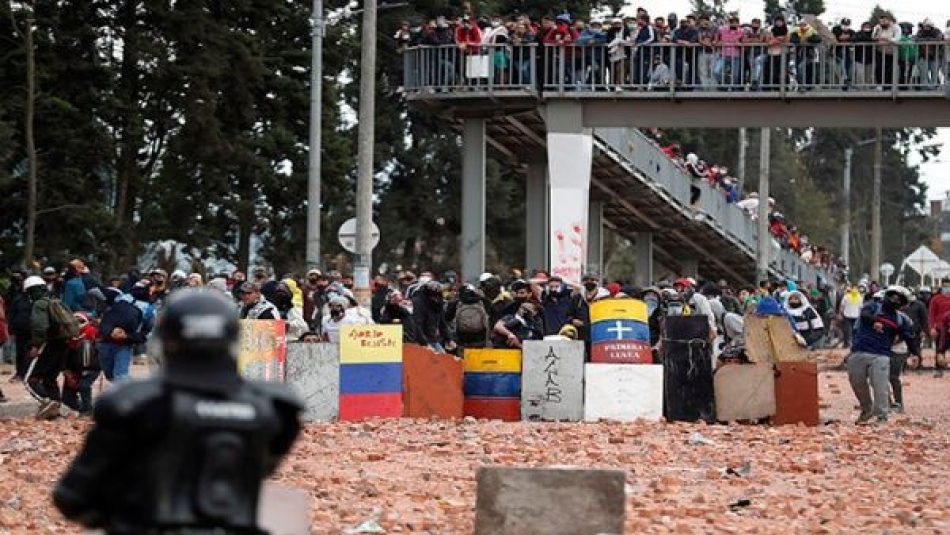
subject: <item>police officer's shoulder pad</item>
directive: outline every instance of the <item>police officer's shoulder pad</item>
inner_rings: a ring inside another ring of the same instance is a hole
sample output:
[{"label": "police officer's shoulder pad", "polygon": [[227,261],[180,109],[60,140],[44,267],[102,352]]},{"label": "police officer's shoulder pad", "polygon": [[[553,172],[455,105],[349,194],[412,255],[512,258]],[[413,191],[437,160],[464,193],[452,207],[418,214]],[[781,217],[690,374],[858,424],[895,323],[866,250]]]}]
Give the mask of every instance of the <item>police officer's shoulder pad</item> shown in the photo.
[{"label": "police officer's shoulder pad", "polygon": [[150,402],[155,400],[162,396],[164,389],[161,381],[157,379],[149,379],[140,381],[128,381],[116,385],[95,404],[94,413],[94,418],[97,423],[106,424],[122,421],[132,416]]},{"label": "police officer's shoulder pad", "polygon": [[258,393],[268,396],[278,403],[286,405],[297,411],[303,411],[304,405],[297,395],[289,388],[285,385],[279,383],[259,381],[248,381],[247,384]]}]

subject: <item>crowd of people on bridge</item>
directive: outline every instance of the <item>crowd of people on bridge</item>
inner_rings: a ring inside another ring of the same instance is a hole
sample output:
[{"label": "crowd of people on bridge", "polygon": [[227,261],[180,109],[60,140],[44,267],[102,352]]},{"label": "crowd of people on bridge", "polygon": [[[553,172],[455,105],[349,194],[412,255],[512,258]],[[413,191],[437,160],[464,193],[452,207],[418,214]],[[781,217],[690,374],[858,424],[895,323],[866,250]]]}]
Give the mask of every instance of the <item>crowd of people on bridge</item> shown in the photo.
[{"label": "crowd of people on bridge", "polygon": [[[861,329],[862,319],[873,304],[886,303],[895,290],[867,281],[841,287],[826,284],[801,287],[793,280],[765,280],[756,287],[731,286],[724,281],[697,281],[688,277],[668,278],[643,288],[622,279],[606,279],[596,274],[586,274],[577,286],[539,269],[526,275],[516,269],[504,275],[485,272],[469,284],[452,272],[422,271],[418,276],[409,269],[375,277],[369,306],[361,306],[354,295],[353,278],[338,271],[309,270],[302,278],[289,273],[277,278],[265,266],[254,267],[249,278],[240,270],[209,275],[153,268],[143,272],[135,267],[123,275],[102,279],[80,259],[73,259],[61,269],[50,265],[36,274],[23,271],[12,272],[8,292],[0,298],[0,339],[15,355],[15,373],[11,380],[24,382],[33,395],[58,414],[60,402],[82,413],[92,410],[92,386],[102,374],[109,382],[127,380],[134,355],[159,352],[149,345],[156,316],[171,293],[180,288],[203,288],[229,297],[243,320],[284,320],[288,341],[337,343],[343,325],[401,324],[405,342],[427,346],[440,353],[458,354],[462,348],[520,348],[525,341],[549,339],[590,341],[590,304],[603,299],[640,299],[646,304],[652,345],[659,362],[666,317],[681,315],[703,315],[709,322],[710,342],[715,339],[724,359],[738,358],[735,349],[742,336],[743,318],[749,313],[786,316],[803,344],[810,348],[851,346],[855,354],[880,353],[895,360],[888,380],[893,387],[895,408],[903,403],[898,378],[909,352],[919,358],[920,351],[879,346],[883,343]],[[900,289],[899,319],[891,326],[913,349],[930,339],[936,348],[938,375],[946,365],[945,353],[950,347],[950,281],[946,279],[936,296],[924,287],[915,295]],[[855,357],[859,363],[874,356]],[[917,357],[910,367],[922,366]]]},{"label": "crowd of people on bridge", "polygon": [[[678,140],[668,141],[663,130],[654,128],[645,130],[667,158],[675,163],[691,180],[691,203],[695,210],[701,197],[701,184],[705,183],[719,193],[727,203],[736,204],[751,220],[757,220],[760,200],[756,191],[745,194],[741,200],[738,179],[732,176],[728,167],[714,163],[710,164],[693,152],[684,153],[684,148]],[[775,200],[771,196],[768,200],[769,232],[781,248],[795,253],[807,264],[824,270],[834,279],[838,273],[845,271],[847,266],[825,247],[811,243],[807,235],[791,222],[777,209]]]},{"label": "crowd of people on bridge", "polygon": [[[932,19],[897,23],[889,13],[855,26],[845,17],[827,26],[810,18],[778,15],[768,19],[752,18],[744,22],[734,14],[720,21],[703,14],[653,16],[640,7],[634,16],[586,20],[568,13],[550,13],[536,21],[525,15],[477,14],[468,1],[457,16],[436,16],[415,25],[404,20],[393,38],[399,51],[412,47],[455,46],[460,53],[432,58],[446,83],[490,76],[496,84],[530,84],[531,55],[523,49],[528,45],[561,46],[551,52],[555,60],[534,57],[549,84],[556,79],[559,84],[597,90],[619,89],[630,85],[656,90],[678,86],[682,90],[720,88],[778,90],[782,85],[804,89],[816,84],[841,86],[887,86],[895,82],[906,87],[937,88],[947,74],[946,42],[950,42],[950,19],[942,31]],[[491,67],[476,75],[466,65],[483,57]],[[554,64],[563,59],[567,68]]]}]

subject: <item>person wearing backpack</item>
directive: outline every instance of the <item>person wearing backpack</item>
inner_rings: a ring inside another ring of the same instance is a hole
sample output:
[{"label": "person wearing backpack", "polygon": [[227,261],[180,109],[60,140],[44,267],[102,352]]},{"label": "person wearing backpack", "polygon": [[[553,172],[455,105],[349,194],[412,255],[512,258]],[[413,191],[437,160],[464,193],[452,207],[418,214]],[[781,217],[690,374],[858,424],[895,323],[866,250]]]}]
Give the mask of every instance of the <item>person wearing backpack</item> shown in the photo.
[{"label": "person wearing backpack", "polygon": [[133,347],[138,344],[145,344],[152,323],[146,315],[149,311],[145,298],[148,294],[148,288],[137,283],[132,289],[130,294],[124,294],[116,299],[112,306],[104,314],[99,329],[100,342],[99,351],[100,364],[107,381],[116,382],[128,378]]},{"label": "person wearing backpack", "polygon": [[458,344],[465,348],[480,348],[487,347],[489,343],[489,315],[485,308],[482,295],[472,284],[466,284],[460,290],[453,323],[453,329],[456,334]]},{"label": "person wearing backpack", "polygon": [[69,339],[63,383],[63,403],[72,409],[82,414],[89,414],[92,410],[92,386],[100,374],[98,351],[96,344],[98,337],[98,329],[87,312],[74,312],[80,331],[79,337]]},{"label": "person wearing backpack", "polygon": [[31,361],[27,374],[26,388],[42,403],[38,416],[55,415],[59,410],[61,395],[57,379],[64,367],[68,338],[78,335],[78,326],[71,313],[62,302],[50,296],[45,281],[39,276],[30,276],[24,282],[24,291],[28,294],[33,305],[30,318],[29,357]]}]

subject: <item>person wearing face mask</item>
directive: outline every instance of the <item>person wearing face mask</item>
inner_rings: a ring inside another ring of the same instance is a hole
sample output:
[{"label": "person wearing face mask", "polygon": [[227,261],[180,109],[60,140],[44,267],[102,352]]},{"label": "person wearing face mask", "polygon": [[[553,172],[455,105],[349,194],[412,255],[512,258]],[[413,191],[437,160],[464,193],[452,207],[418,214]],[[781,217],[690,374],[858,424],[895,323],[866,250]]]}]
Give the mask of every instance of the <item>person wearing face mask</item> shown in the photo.
[{"label": "person wearing face mask", "polygon": [[349,300],[345,297],[341,295],[335,295],[329,300],[328,307],[328,312],[327,316],[323,318],[321,331],[323,341],[333,343],[339,343],[339,334],[340,328],[344,323],[346,309],[349,305]]},{"label": "person wearing face mask", "polygon": [[542,305],[544,313],[545,327],[545,335],[554,335],[558,334],[563,326],[568,323],[568,314],[571,304],[571,290],[565,285],[560,277],[554,276],[548,280],[547,285],[542,297]]},{"label": "person wearing face mask", "polygon": [[671,39],[675,46],[674,72],[675,78],[678,85],[685,84],[684,90],[689,90],[698,83],[695,70],[696,59],[695,52],[695,46],[698,41],[698,32],[695,27],[695,19],[691,16],[681,20],[679,26],[672,32]]},{"label": "person wearing face mask", "polygon": [[522,304],[514,314],[503,316],[495,325],[493,331],[493,343],[495,348],[521,348],[524,341],[531,340],[542,340],[544,336],[543,320],[539,317],[537,304],[527,302]]},{"label": "person wearing face mask", "polygon": [[708,90],[712,89],[715,84],[715,79],[713,75],[716,59],[716,50],[714,44],[717,38],[716,28],[712,24],[708,15],[701,15],[698,20],[699,21],[698,36],[698,42],[701,46],[698,57],[698,65],[697,69],[700,83],[703,87]]},{"label": "person wearing face mask", "polygon": [[601,287],[599,277],[594,274],[587,274],[582,277],[582,287],[574,291],[571,298],[571,303],[567,313],[567,321],[577,329],[578,333],[578,339],[585,341],[585,344],[589,344],[589,335],[590,319],[589,304],[595,300]]},{"label": "person wearing face mask", "polygon": [[931,298],[929,308],[928,322],[931,336],[935,342],[936,350],[936,361],[937,375],[942,376],[947,363],[946,352],[950,345],[950,333],[948,329],[950,325],[950,278],[944,278],[941,282],[941,286],[938,293]]},{"label": "person wearing face mask", "polygon": [[373,291],[371,301],[371,309],[373,322],[380,323],[380,315],[386,301],[390,288],[390,283],[388,278],[384,274],[379,274],[374,278],[373,285]]},{"label": "person wearing face mask", "polygon": [[374,310],[374,314],[378,314],[380,319],[377,323],[385,325],[402,325],[403,329],[403,343],[414,344],[423,344],[423,336],[419,331],[412,312],[408,306],[407,302],[399,290],[389,289],[386,293],[381,309],[378,312]]},{"label": "person wearing face mask", "polygon": [[820,316],[801,291],[794,291],[789,293],[786,300],[785,308],[794,325],[796,330],[804,339],[809,348],[813,349],[823,336],[824,330],[824,324]]},{"label": "person wearing face mask", "polygon": [[328,275],[312,269],[308,274],[307,284],[305,286],[304,317],[313,332],[319,332],[321,326],[323,321],[323,312],[330,298],[328,291],[330,286],[330,279]]},{"label": "person wearing face mask", "polygon": [[764,89],[777,90],[782,83],[784,70],[783,65],[783,54],[784,48],[789,38],[789,32],[784,16],[776,16],[766,38],[767,48],[767,58],[764,64],[763,79]]},{"label": "person wearing face mask", "polygon": [[941,48],[939,43],[945,39],[940,30],[936,28],[932,20],[928,18],[921,23],[921,27],[916,36],[916,41],[926,45],[920,47],[920,55],[918,65],[922,84],[928,89],[934,89],[940,84],[940,66]]},{"label": "person wearing face mask", "polygon": [[832,33],[835,38],[835,45],[833,49],[836,65],[836,76],[841,80],[846,89],[851,83],[854,61],[855,49],[853,45],[856,33],[851,27],[851,21],[847,18],[842,18],[840,23],[832,28]]},{"label": "person wearing face mask", "polygon": [[716,42],[720,47],[720,56],[717,61],[714,70],[714,74],[719,85],[731,88],[742,85],[742,77],[743,71],[741,59],[742,55],[740,49],[737,45],[741,42],[746,33],[740,28],[738,16],[730,16],[727,26],[720,27],[716,35]]},{"label": "person wearing face mask", "polygon": [[643,290],[642,299],[647,307],[648,323],[650,331],[650,341],[654,356],[654,362],[661,362],[658,358],[661,352],[658,349],[664,316],[661,293],[659,289],[655,287],[649,287]]},{"label": "person wearing face mask", "polygon": [[[924,300],[925,296],[922,290],[916,295],[911,294],[909,304],[905,307],[904,312],[912,323],[914,335],[918,340],[923,348],[923,336],[929,333],[929,328],[928,307]],[[908,367],[919,369],[921,364],[918,360],[914,360],[912,364],[908,363]]]},{"label": "person wearing face mask", "polygon": [[872,35],[873,29],[870,23],[866,22],[861,25],[860,30],[855,33],[853,40],[855,44],[854,49],[854,78],[853,82],[855,86],[865,86],[873,84],[874,79],[872,69],[874,61],[874,48]]},{"label": "person wearing face mask", "polygon": [[895,340],[899,338],[906,343],[910,354],[920,356],[920,349],[909,321],[898,313],[909,301],[909,291],[901,287],[893,286],[885,289],[882,303],[870,302],[863,307],[855,335],[852,353],[847,358],[849,381],[859,402],[861,411],[856,423],[860,425],[866,424],[876,417],[878,423],[886,423],[889,410],[889,391],[890,357]]},{"label": "person wearing face mask", "polygon": [[452,331],[446,320],[442,284],[437,281],[430,280],[418,289],[411,298],[414,318],[422,337],[422,344],[427,346],[439,353],[452,352],[455,348],[455,343],[453,339]]}]

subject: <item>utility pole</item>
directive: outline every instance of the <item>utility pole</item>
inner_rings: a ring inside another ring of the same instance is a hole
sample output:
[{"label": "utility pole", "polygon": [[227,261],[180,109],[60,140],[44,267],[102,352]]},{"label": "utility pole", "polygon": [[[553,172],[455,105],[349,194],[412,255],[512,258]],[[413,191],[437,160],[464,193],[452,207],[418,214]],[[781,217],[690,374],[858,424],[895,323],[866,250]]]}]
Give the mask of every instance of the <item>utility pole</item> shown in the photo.
[{"label": "utility pole", "polygon": [[738,190],[740,197],[744,192],[744,188],[746,177],[746,165],[748,142],[747,128],[741,127],[739,130],[739,147],[737,171],[738,186]]},{"label": "utility pole", "polygon": [[759,195],[758,214],[757,275],[759,282],[768,280],[771,248],[771,237],[769,231],[769,194],[770,154],[770,138],[771,132],[770,128],[761,128],[760,154]]},{"label": "utility pole", "polygon": [[845,148],[845,161],[843,181],[843,196],[844,200],[841,226],[840,230],[841,234],[841,245],[840,247],[841,257],[844,261],[846,266],[850,266],[850,240],[851,218],[851,180],[852,160],[854,151],[852,147]]},{"label": "utility pole", "polygon": [[354,267],[354,283],[357,293],[357,300],[363,305],[367,305],[370,299],[369,276],[372,265],[371,246],[372,205],[374,164],[375,100],[376,38],[376,28],[377,4],[376,0],[364,0],[360,76],[360,85],[358,147],[358,171],[356,209],[357,220],[356,261]]},{"label": "utility pole", "polygon": [[[23,258],[23,266],[28,269],[32,267],[35,245],[35,233],[37,213],[37,171],[38,159],[35,143],[34,124],[36,89],[35,62],[35,54],[33,41],[34,27],[35,20],[31,17],[26,20],[27,27],[25,35],[21,33],[25,43],[27,99],[25,108],[24,127],[25,141],[28,163],[27,213],[25,234],[25,244]],[[15,30],[20,33],[15,21],[11,10],[11,17]]]},{"label": "utility pole", "polygon": [[322,50],[325,25],[323,14],[323,0],[313,0],[312,21],[312,43],[309,138],[310,144],[308,170],[308,194],[306,240],[306,259],[307,269],[319,268],[321,255],[321,172],[322,130]]},{"label": "utility pole", "polygon": [[881,218],[881,202],[883,143],[882,129],[878,128],[876,132],[874,152],[873,184],[871,214],[872,222],[871,234],[870,277],[872,281],[880,281],[880,272],[882,239]]}]

